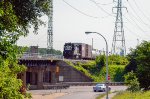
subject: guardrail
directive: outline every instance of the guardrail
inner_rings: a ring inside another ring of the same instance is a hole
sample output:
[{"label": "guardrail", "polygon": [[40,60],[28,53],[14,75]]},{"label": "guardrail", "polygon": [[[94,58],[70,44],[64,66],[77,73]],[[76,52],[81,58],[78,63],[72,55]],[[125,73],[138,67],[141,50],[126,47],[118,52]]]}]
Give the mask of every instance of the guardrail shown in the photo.
[{"label": "guardrail", "polygon": [[[99,83],[100,84],[105,84],[105,82],[99,82],[101,83],[97,82],[63,82],[63,84],[66,84],[70,86],[93,86]],[[121,82],[108,82],[109,87],[110,86],[114,86],[125,85],[127,83]]]},{"label": "guardrail", "polygon": [[55,89],[53,90],[60,89],[66,89],[70,87],[68,84],[56,84],[54,85],[43,85],[44,89]]},{"label": "guardrail", "polygon": [[[62,83],[51,84],[47,84],[43,85],[43,89],[47,89],[56,90],[56,91],[60,89],[66,89],[70,87],[71,86],[95,86],[97,84],[106,84],[103,82],[100,83],[96,82],[60,82]],[[126,84],[127,83],[121,82],[109,82],[108,85],[111,86],[122,86]],[[31,84],[30,89],[34,90],[37,89],[37,85],[32,85]]]},{"label": "guardrail", "polygon": [[42,58],[55,59],[63,59],[63,55],[59,55],[51,54],[47,54],[33,53],[23,53],[22,58],[21,56],[22,59],[27,58]]}]

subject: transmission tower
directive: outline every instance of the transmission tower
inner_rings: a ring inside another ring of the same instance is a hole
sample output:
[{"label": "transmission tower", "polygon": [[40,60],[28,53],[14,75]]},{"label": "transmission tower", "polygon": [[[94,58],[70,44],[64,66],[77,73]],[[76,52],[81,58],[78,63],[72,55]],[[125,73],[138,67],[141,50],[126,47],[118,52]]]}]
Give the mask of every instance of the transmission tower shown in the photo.
[{"label": "transmission tower", "polygon": [[48,16],[48,24],[47,37],[47,48],[49,52],[50,50],[50,54],[52,54],[53,46],[53,0],[50,0],[50,6]]},{"label": "transmission tower", "polygon": [[122,9],[124,8],[128,9],[127,8],[122,6],[122,0],[113,1],[118,4],[114,7],[112,8],[115,8],[117,10],[116,17],[115,26],[113,39],[112,48],[112,54],[115,54],[123,56],[126,54],[125,38],[124,34],[123,23],[122,13]]}]

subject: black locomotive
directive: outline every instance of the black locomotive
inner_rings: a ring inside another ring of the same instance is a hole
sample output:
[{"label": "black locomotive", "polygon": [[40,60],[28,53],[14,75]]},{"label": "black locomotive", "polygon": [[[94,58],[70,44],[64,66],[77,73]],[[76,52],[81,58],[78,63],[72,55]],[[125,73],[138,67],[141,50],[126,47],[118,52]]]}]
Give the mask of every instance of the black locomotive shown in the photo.
[{"label": "black locomotive", "polygon": [[69,59],[95,59],[98,54],[99,56],[100,52],[101,51],[96,50],[92,50],[92,46],[84,43],[65,43],[64,48],[63,54],[64,58]]}]

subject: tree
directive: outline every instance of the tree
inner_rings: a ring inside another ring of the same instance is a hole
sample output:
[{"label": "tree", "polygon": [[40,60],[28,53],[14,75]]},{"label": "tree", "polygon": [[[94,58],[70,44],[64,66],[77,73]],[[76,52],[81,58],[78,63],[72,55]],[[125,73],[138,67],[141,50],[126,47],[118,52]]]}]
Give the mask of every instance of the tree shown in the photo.
[{"label": "tree", "polygon": [[[140,87],[146,89],[144,90],[149,90],[150,88],[150,71],[149,73],[150,67],[150,42],[144,41],[144,42],[140,44],[140,45],[135,48],[137,49],[132,49],[131,53],[128,55],[131,60],[135,59],[133,60],[135,60],[135,64],[132,65],[134,66],[130,65],[131,66],[136,68],[136,75],[139,81],[140,85]],[[137,64],[137,68],[136,66]]]},{"label": "tree", "polygon": [[7,53],[4,53],[4,56],[0,55],[0,99],[15,99],[13,98],[19,99],[23,99],[24,96],[19,92],[21,91],[19,91],[22,85],[22,81],[19,79],[17,79],[17,74],[23,72],[21,71],[25,71],[26,67],[22,65],[18,65],[18,62],[17,55],[22,54],[19,52],[21,52],[19,48],[17,46],[13,45],[9,42],[4,40],[4,41],[0,43],[0,47],[3,47],[3,45],[7,45],[6,46],[5,50],[6,48]]},{"label": "tree", "polygon": [[137,63],[135,59],[131,59],[130,58],[129,63],[125,68],[125,73],[132,72],[130,71],[136,72],[137,68]]},{"label": "tree", "polygon": [[99,55],[101,56],[97,56],[95,60],[96,64],[98,67],[98,69],[101,69],[104,65],[105,67],[106,62],[105,55]]},{"label": "tree", "polygon": [[23,99],[24,97],[19,90],[21,90],[20,89],[22,85],[22,81],[19,79],[17,79],[17,74],[23,72],[21,71],[25,71],[26,67],[21,65],[18,65],[18,58],[22,52],[22,49],[15,45],[15,43],[21,35],[22,36],[27,36],[29,27],[33,26],[36,34],[37,33],[38,27],[38,26],[45,23],[40,20],[40,17],[45,14],[49,14],[48,11],[50,8],[48,0],[1,0],[0,3],[0,98],[3,99]]}]

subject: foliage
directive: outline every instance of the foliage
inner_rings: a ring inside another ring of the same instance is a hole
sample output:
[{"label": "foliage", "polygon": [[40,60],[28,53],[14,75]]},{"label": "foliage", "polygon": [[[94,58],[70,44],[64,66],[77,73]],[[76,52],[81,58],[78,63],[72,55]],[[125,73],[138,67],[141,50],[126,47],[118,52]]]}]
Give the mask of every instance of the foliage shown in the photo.
[{"label": "foliage", "polygon": [[35,33],[37,33],[38,27],[39,25],[44,24],[39,18],[45,13],[48,14],[50,13],[47,13],[49,8],[48,1],[46,0],[1,0],[0,5],[0,98],[3,99],[22,99],[24,98],[23,94],[19,91],[22,85],[22,81],[19,79],[17,79],[17,74],[22,72],[26,70],[26,67],[21,65],[18,65],[18,59],[21,53],[22,53],[22,49],[16,46],[15,43],[19,38],[21,36],[26,36],[29,32],[28,30],[31,25],[35,26],[34,27]]},{"label": "foliage", "polygon": [[137,64],[135,59],[131,59],[129,63],[125,68],[125,73],[132,72],[130,71],[136,72],[137,68]]},{"label": "foliage", "polygon": [[[120,66],[116,65],[109,65],[108,72],[109,70],[110,80],[112,82],[123,82],[124,80],[124,76],[123,78],[124,72],[124,70],[125,66],[123,65],[118,65]],[[100,79],[100,81],[105,81],[106,79],[106,67],[103,67],[99,73],[99,75],[98,75]]]},{"label": "foliage", "polygon": [[32,24],[34,27],[35,32],[37,32],[38,28],[39,25],[44,24],[39,18],[45,13],[46,13],[48,14],[48,10],[50,7],[48,3],[48,0],[17,0],[1,0],[0,5],[0,30],[4,33],[8,32],[7,35],[11,35],[13,38],[18,39],[18,36],[23,35],[27,35],[28,32],[29,34],[28,28],[31,27]]},{"label": "foliage", "polygon": [[[108,64],[111,65],[127,65],[128,63],[128,59],[126,57],[117,55],[109,55],[108,58]],[[100,68],[106,65],[106,56],[105,55],[101,55],[97,57],[96,57],[95,61],[98,67],[99,68]]]},{"label": "foliage", "polygon": [[111,65],[127,65],[128,63],[128,61],[126,57],[118,55],[110,55],[108,59],[108,64]]},{"label": "foliage", "polygon": [[[72,66],[78,70],[82,72],[86,75],[90,77],[96,82],[105,82],[106,78],[106,67],[103,67],[99,70],[96,65],[95,61],[91,61],[87,62],[76,62],[78,63],[67,62],[68,64]],[[109,65],[109,74],[111,78],[111,81],[122,82],[124,81],[124,75],[123,77],[124,73],[124,67],[126,66],[122,65]]]},{"label": "foliage", "polygon": [[105,55],[99,55],[101,56],[97,56],[95,60],[96,64],[98,68],[99,69],[103,67],[104,65],[105,67],[106,61]]},{"label": "foliage", "polygon": [[134,71],[130,72],[129,73],[125,75],[125,84],[126,82],[128,86],[127,90],[128,90],[132,92],[139,91],[140,89],[138,80],[135,74],[135,73],[132,72]]},{"label": "foliage", "polygon": [[[23,95],[19,91],[22,85],[22,81],[19,79],[17,79],[17,74],[22,72],[25,71],[26,67],[22,65],[18,65],[17,57],[18,56],[16,55],[20,53],[20,49],[17,46],[9,44],[9,42],[6,43],[6,42],[7,41],[3,42],[7,44],[7,46],[5,46],[7,51],[4,55],[5,56],[1,56],[0,54],[0,98],[3,99],[23,99]],[[2,44],[1,47],[3,47]]]},{"label": "foliage", "polygon": [[82,64],[78,62],[77,64],[73,64],[72,62],[66,61],[69,65],[82,72],[83,73],[87,76],[93,79],[95,79],[95,77],[90,74],[88,70],[87,70],[80,65]]},{"label": "foliage", "polygon": [[112,99],[149,99],[150,93],[150,91],[144,92],[139,92],[141,91],[136,92],[132,92],[134,93],[127,91],[123,92],[120,92],[115,95]]},{"label": "foliage", "polygon": [[129,53],[128,58],[131,60],[135,60],[135,64],[129,66],[135,67],[136,73],[136,75],[139,81],[140,85],[140,87],[145,89],[146,90],[150,89],[150,82],[149,84],[150,80],[150,71],[149,73],[150,67],[150,42],[144,41],[144,42],[140,44],[140,45],[135,48],[137,49],[132,49],[130,55]]}]

